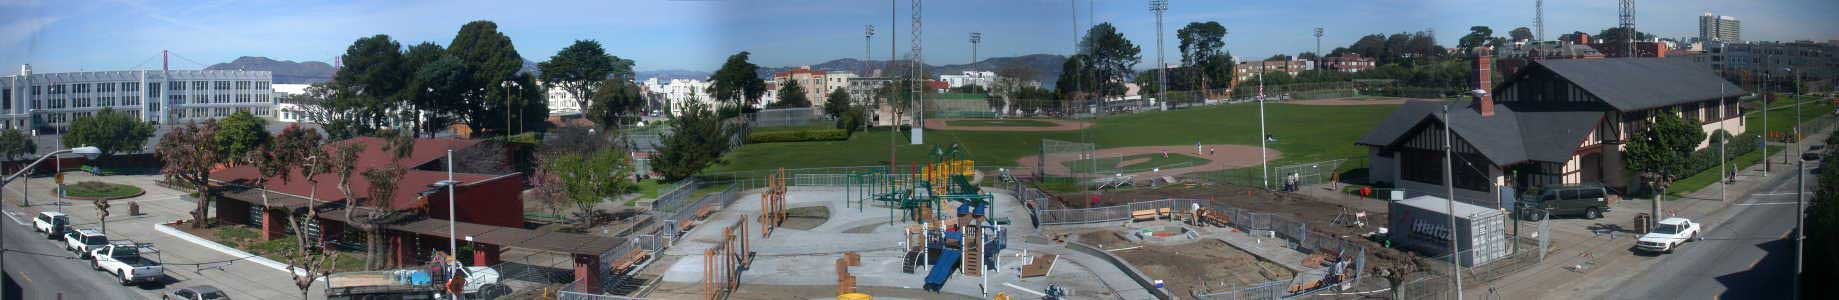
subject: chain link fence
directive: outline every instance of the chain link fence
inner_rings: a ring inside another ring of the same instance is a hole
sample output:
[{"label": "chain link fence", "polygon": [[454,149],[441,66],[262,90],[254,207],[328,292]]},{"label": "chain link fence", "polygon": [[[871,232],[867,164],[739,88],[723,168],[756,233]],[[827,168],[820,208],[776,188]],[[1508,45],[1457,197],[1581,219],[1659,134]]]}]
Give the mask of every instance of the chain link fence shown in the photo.
[{"label": "chain link fence", "polygon": [[807,126],[822,123],[822,115],[818,109],[811,107],[798,107],[796,108],[786,108],[764,109],[750,115],[748,119],[748,125],[755,128],[768,127]]}]

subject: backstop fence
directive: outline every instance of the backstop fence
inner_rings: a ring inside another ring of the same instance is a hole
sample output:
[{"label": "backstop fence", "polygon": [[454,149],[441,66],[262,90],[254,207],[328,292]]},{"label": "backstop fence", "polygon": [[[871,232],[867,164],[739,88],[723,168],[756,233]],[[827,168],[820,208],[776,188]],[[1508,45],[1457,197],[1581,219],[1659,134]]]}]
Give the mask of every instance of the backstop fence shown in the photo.
[{"label": "backstop fence", "polygon": [[809,125],[821,123],[821,113],[816,108],[810,107],[800,107],[796,108],[786,108],[764,109],[750,115],[748,121],[750,127],[809,126]]}]

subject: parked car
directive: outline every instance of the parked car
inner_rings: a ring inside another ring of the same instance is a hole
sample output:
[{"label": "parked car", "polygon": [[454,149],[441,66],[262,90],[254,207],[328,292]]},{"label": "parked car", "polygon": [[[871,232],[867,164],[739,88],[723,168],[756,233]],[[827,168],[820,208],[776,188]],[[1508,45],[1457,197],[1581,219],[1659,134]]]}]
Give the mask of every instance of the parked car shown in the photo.
[{"label": "parked car", "polygon": [[129,241],[114,241],[105,246],[99,247],[90,253],[94,268],[116,276],[123,285],[140,282],[148,282],[157,280],[163,275],[164,269],[159,262],[145,257],[148,254],[157,254],[158,250],[148,245],[139,244]]},{"label": "parked car", "polygon": [[68,216],[65,213],[48,211],[39,213],[34,219],[34,230],[38,232],[42,232],[46,233],[46,239],[55,239],[61,237],[67,229],[69,222]]},{"label": "parked car", "polygon": [[66,249],[78,253],[80,258],[87,258],[87,255],[94,249],[109,244],[108,238],[98,230],[91,228],[72,230],[64,235]]},{"label": "parked car", "polygon": [[229,296],[214,286],[206,285],[197,286],[174,289],[162,294],[162,299],[185,300],[231,300]]},{"label": "parked car", "polygon": [[1822,159],[1821,153],[1809,151],[1811,152],[1804,153],[1801,157],[1802,160],[1807,161],[1816,161]]},{"label": "parked car", "polygon": [[1543,210],[1552,215],[1580,215],[1588,219],[1594,219],[1601,218],[1604,213],[1612,210],[1610,196],[1606,188],[1599,185],[1586,184],[1576,185],[1554,185],[1531,189],[1519,198],[1519,204],[1522,209],[1522,218],[1531,218],[1534,210]]},{"label": "parked car", "polygon": [[1670,253],[1684,243],[1697,238],[1700,231],[1700,224],[1685,218],[1674,217],[1661,220],[1650,232],[1641,236],[1637,242],[1637,249],[1653,252],[1663,252]]}]

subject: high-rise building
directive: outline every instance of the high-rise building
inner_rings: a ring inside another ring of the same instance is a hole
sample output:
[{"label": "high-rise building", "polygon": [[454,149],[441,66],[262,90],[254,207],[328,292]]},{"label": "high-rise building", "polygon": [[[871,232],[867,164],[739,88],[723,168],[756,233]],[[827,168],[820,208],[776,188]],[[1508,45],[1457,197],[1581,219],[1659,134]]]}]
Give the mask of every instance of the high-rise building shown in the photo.
[{"label": "high-rise building", "polygon": [[1715,41],[1737,43],[1742,41],[1740,37],[1741,25],[1739,20],[1734,17],[1717,15],[1707,12],[1702,15],[1699,19],[1699,37],[1702,42],[1710,42]]}]

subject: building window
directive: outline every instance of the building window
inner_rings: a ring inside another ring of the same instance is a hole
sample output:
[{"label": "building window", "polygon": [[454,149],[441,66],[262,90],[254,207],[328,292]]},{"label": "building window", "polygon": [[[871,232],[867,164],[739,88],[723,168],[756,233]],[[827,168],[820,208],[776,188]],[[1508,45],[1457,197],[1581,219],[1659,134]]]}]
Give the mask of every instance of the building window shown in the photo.
[{"label": "building window", "polygon": [[107,107],[114,106],[115,104],[114,97],[110,96],[103,96],[98,98],[98,102],[100,106]]},{"label": "building window", "polygon": [[208,90],[209,83],[206,81],[192,81],[192,85],[190,90],[195,91],[203,91]]},{"label": "building window", "polygon": [[231,81],[215,81],[213,85],[215,90],[231,90]]}]

